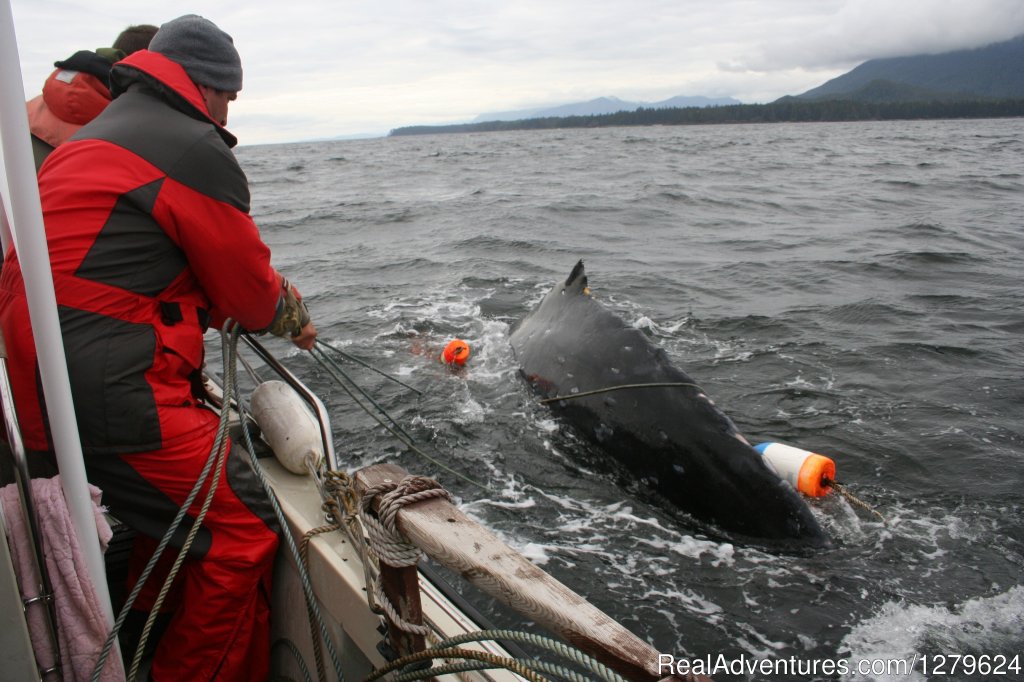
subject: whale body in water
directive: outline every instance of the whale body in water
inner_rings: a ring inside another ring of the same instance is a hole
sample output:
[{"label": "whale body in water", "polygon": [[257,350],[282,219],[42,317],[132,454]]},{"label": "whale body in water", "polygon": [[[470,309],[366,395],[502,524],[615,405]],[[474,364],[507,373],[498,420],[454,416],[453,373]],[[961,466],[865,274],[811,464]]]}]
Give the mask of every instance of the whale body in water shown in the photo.
[{"label": "whale body in water", "polygon": [[563,283],[557,283],[536,307],[514,327],[509,339],[523,376],[558,416],[621,463],[634,476],[690,515],[723,531],[757,540],[816,547],[830,544],[802,496],[766,466],[763,457],[742,437],[729,417],[717,407],[691,377],[671,363],[666,353],[639,330],[630,326],[591,296],[582,260]]}]

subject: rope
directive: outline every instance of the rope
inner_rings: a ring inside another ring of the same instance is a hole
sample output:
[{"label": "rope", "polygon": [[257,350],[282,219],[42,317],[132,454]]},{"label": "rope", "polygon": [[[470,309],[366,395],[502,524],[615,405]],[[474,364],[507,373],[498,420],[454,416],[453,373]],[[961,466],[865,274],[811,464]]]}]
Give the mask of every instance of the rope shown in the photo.
[{"label": "rope", "polygon": [[[350,476],[343,472],[326,471],[324,488],[332,497],[324,502],[325,510],[340,517],[341,524],[363,556],[368,599],[372,611],[382,613],[403,631],[422,635],[437,643],[437,638],[429,627],[406,623],[381,590],[379,581],[370,572],[371,561],[367,560],[367,549],[378,556],[383,563],[397,567],[417,565],[421,552],[401,535],[397,527],[397,513],[406,505],[432,498],[451,499],[451,495],[432,479],[420,476],[408,476],[397,483],[392,482],[368,488],[357,503]],[[457,648],[459,644],[490,639],[501,639],[530,643],[547,649],[578,665],[595,672],[601,680],[608,682],[626,682],[616,673],[579,650],[555,640],[523,632],[496,630],[471,633],[439,642],[431,649],[399,659],[369,678],[368,682],[399,668],[420,661],[447,658],[463,658],[461,662],[404,673],[395,678],[395,682],[430,678],[446,674],[502,667],[516,672],[527,680],[546,680],[541,673],[553,674],[572,682],[586,682],[590,679],[564,667],[534,660],[520,661],[472,650]],[[354,533],[354,521],[360,521],[368,537]],[[373,516],[371,510],[374,499],[379,499],[378,514]],[[312,529],[310,536],[322,529]],[[322,528],[334,529],[333,525]]]},{"label": "rope", "polygon": [[[397,528],[397,514],[404,506],[428,499],[441,498],[451,502],[452,498],[450,493],[434,480],[423,476],[407,476],[397,483],[384,483],[368,488],[364,493],[360,503],[361,519],[368,520],[385,530],[385,541],[392,541],[397,545],[409,545]],[[379,507],[377,512],[380,522],[368,515],[373,499],[380,496]],[[417,562],[411,563],[389,563],[389,565],[397,567],[412,565]]]},{"label": "rope", "polygon": [[[389,663],[365,678],[364,682],[372,682],[395,670],[402,668],[411,663],[438,658],[457,658],[483,661],[489,664],[488,668],[505,668],[532,682],[550,682],[545,678],[515,659],[500,657],[491,653],[468,649],[450,648],[444,649],[432,649],[401,657]],[[424,677],[433,677],[433,672],[432,668],[417,672],[425,673]],[[402,676],[406,679],[423,679],[417,675],[412,677]]]},{"label": "rope", "polygon": [[595,673],[599,678],[608,682],[628,682],[620,675],[592,657],[573,647],[551,638],[520,631],[502,630],[486,630],[468,633],[449,638],[440,643],[436,648],[456,646],[467,643],[488,640],[508,640],[533,645],[555,654]]},{"label": "rope", "polygon": [[547,680],[541,673],[552,675],[573,682],[592,682],[595,678],[558,664],[532,659],[522,659],[503,657],[492,653],[463,648],[462,644],[491,640],[509,640],[533,645],[558,655],[569,662],[586,669],[602,682],[627,682],[621,675],[575,648],[553,639],[521,631],[505,630],[485,630],[457,636],[447,639],[429,649],[397,659],[366,678],[366,682],[371,682],[392,671],[420,661],[444,659],[461,661],[434,667],[402,673],[394,678],[394,682],[402,682],[440,676],[453,673],[499,668],[510,670],[529,680]]},{"label": "rope", "polygon": [[[155,568],[157,562],[192,505],[224,447],[224,439],[227,433],[228,418],[226,410],[222,412],[218,429],[210,455],[194,486],[169,526],[131,592],[127,598],[115,623],[105,642],[91,676],[92,682],[97,682],[116,639],[136,599]],[[133,660],[133,667],[128,678],[130,681],[137,672],[137,668],[149,634],[157,607],[152,610],[150,619],[148,619]],[[186,554],[205,514],[204,510],[193,524],[193,528],[179,554],[179,559]],[[161,601],[174,577],[176,567],[165,583],[161,596]],[[230,399],[230,388],[225,387],[225,405]],[[224,330],[229,329],[234,323],[229,320],[225,322]],[[212,490],[215,486],[215,482],[211,482],[211,492],[206,501],[212,500]],[[237,331],[233,331],[232,337],[237,343]],[[180,564],[176,560],[175,567]]]},{"label": "rope", "polygon": [[[423,476],[407,476],[397,483],[391,482],[369,487],[364,493],[360,502],[359,518],[367,532],[369,547],[385,565],[398,568],[416,566],[422,555],[421,550],[406,539],[397,528],[397,513],[406,505],[429,499],[442,498],[451,501],[451,495],[434,480]],[[373,592],[378,604],[397,627],[407,633],[426,636],[431,632],[429,627],[404,620],[383,591],[379,577],[372,581]],[[377,516],[373,515],[371,505],[378,497],[379,501]]]},{"label": "rope", "polygon": [[[337,363],[325,353],[321,350],[314,348],[310,353],[324,368],[328,370],[339,384],[348,391],[346,383],[341,380],[342,378],[350,384],[359,394],[373,405],[392,425],[397,430],[411,442],[415,441],[373,398],[345,373]],[[355,398],[350,391],[349,396]],[[337,371],[337,375],[333,374]]]},{"label": "rope", "polygon": [[143,629],[139,644],[136,650],[128,676],[128,680],[136,680],[144,652],[145,646],[163,603],[180,569],[204,519],[212,504],[215,492],[221,479],[230,445],[226,442],[221,445],[216,462],[214,476],[211,481],[209,490],[199,513],[195,519],[187,537],[172,566],[153,606],[150,611]]},{"label": "rope", "polygon": [[[444,464],[435,458],[428,455],[415,445],[407,435],[386,423],[359,400],[339,374],[329,361],[320,357],[323,353],[318,354],[310,353],[314,358],[348,394],[360,408],[387,430],[409,449],[435,466],[466,482],[471,484],[487,492],[491,492],[489,487],[472,479]],[[390,422],[395,422],[383,409],[378,406]],[[355,383],[349,378],[349,382]],[[356,386],[357,390],[363,391]]]},{"label": "rope", "polygon": [[[291,640],[285,638],[281,638],[272,643],[272,650],[282,646],[286,648],[292,656],[303,675],[304,682],[312,682],[312,678],[299,650]],[[274,677],[275,682],[282,681],[289,678],[278,677]],[[324,678],[318,678],[323,680]]]},{"label": "rope", "polygon": [[[306,601],[307,617],[319,680],[326,679],[320,640],[316,628],[316,615],[310,602]],[[320,534],[333,531],[341,528],[338,524],[334,523],[309,530],[304,534],[299,546],[299,550],[302,563],[307,573],[309,568],[308,555],[308,546],[313,537]]]},{"label": "rope", "polygon": [[884,524],[888,524],[883,515],[870,505],[852,494],[845,486],[834,481],[827,481],[827,484],[834,489],[850,503],[867,511],[878,518]]},{"label": "rope", "polygon": [[[255,453],[244,410],[240,404],[239,409],[240,420],[243,426],[242,431],[250,456],[252,467],[266,492],[281,526],[283,536],[296,563],[307,606],[307,611],[311,613],[315,620],[332,662],[338,681],[343,682],[344,678],[338,655],[318,607],[310,578],[305,565],[300,558],[300,554],[276,495],[270,485]],[[314,647],[318,646],[317,637],[313,637]]]},{"label": "rope", "polygon": [[650,388],[668,388],[689,387],[694,388],[702,392],[704,391],[700,386],[694,383],[682,382],[656,382],[654,383],[626,384],[608,387],[577,393],[543,399],[540,402],[544,404],[561,401],[581,398],[620,390]]},{"label": "rope", "polygon": [[344,358],[356,363],[377,373],[402,386],[414,392],[418,395],[422,395],[422,391],[410,385],[405,383],[391,375],[342,350],[336,348],[327,343],[317,339],[316,344],[322,347],[328,349]]},{"label": "rope", "polygon": [[[397,526],[397,515],[403,506],[428,499],[441,498],[451,501],[451,495],[434,480],[423,476],[408,476],[400,481],[372,487],[357,501],[350,477],[344,472],[320,471],[324,511],[331,522],[306,532],[297,551],[289,533],[287,537],[297,558],[307,596],[307,608],[319,676],[324,680],[324,666],[312,620],[317,620],[324,640],[334,657],[331,641],[327,635],[308,582],[308,547],[315,535],[344,529],[364,559],[368,601],[373,612],[382,612],[400,629],[438,641],[430,627],[404,621],[383,591],[378,577],[371,576],[371,567],[377,563],[366,560],[369,549],[383,564],[394,567],[410,567],[418,564],[423,553],[403,536]],[[546,673],[573,682],[588,682],[589,678],[563,666],[535,660],[519,660],[457,646],[462,643],[493,639],[527,642],[545,648],[590,671],[606,682],[626,682],[618,674],[576,649],[554,640],[522,632],[495,630],[467,634],[441,642],[430,649],[396,659],[367,678],[368,682],[420,661],[439,659],[462,659],[443,666],[402,672],[395,681],[424,679],[445,674],[505,667],[528,681],[547,682]],[[396,432],[365,407],[339,377],[339,373],[387,417],[392,419],[321,351],[312,355],[368,414],[397,436]],[[692,383],[619,386],[572,396],[577,397],[626,388],[681,386],[699,387]],[[434,461],[412,445],[407,433],[401,432],[410,441],[405,444],[429,460]],[[254,467],[266,487],[262,471],[253,456]],[[485,487],[437,463],[443,468],[481,487]],[[242,430],[252,453],[250,436],[247,428]],[[377,515],[371,512],[374,499],[379,500]],[[335,658],[336,673],[341,680],[341,671]],[[307,680],[309,671],[300,663]],[[318,342],[323,346],[342,354],[328,345]],[[358,522],[365,532],[357,532]],[[270,495],[277,511],[276,498]],[[294,645],[288,643],[295,655]]]}]

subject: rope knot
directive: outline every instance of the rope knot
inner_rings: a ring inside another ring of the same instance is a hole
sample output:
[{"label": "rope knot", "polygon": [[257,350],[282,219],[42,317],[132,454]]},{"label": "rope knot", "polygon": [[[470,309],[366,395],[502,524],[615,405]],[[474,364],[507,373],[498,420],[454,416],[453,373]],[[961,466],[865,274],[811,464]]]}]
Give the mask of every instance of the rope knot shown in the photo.
[{"label": "rope knot", "polygon": [[397,513],[406,505],[432,498],[442,498],[452,502],[451,494],[435,480],[428,477],[409,475],[397,483],[391,482],[384,483],[368,488],[360,501],[361,515],[367,515],[374,500],[379,497],[379,506],[377,514],[380,524],[391,535],[401,538],[397,525]]},{"label": "rope knot", "polygon": [[[443,498],[451,501],[451,495],[433,479],[421,476],[407,476],[398,482],[390,482],[370,487],[364,493],[359,504],[359,518],[366,531],[368,548],[376,554],[382,564],[397,568],[416,566],[423,553],[402,535],[397,526],[397,513],[406,505],[432,498]],[[391,621],[404,631],[425,636],[431,632],[426,626],[405,621],[383,592],[379,579],[373,581],[372,593],[377,603],[386,612]],[[372,514],[373,500],[380,498],[377,515]]]}]

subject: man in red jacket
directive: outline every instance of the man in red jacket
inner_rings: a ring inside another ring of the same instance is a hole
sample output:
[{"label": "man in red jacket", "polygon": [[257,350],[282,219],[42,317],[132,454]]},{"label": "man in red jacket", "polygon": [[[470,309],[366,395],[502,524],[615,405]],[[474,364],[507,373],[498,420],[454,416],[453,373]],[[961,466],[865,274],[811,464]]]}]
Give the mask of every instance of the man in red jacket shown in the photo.
[{"label": "man in red jacket", "polygon": [[[162,25],[149,47],[115,64],[110,75],[114,99],[101,114],[53,151],[38,178],[62,332],[88,476],[114,514],[147,538],[160,539],[201,473],[214,441],[217,419],[195,387],[203,362],[203,333],[229,317],[250,331],[289,335],[298,347],[310,350],[317,334],[296,290],[270,265],[270,254],[249,214],[248,182],[230,149],[237,141],[224,127],[229,104],[242,86],[242,68],[231,37],[206,19],[189,14]],[[265,680],[269,670],[269,598],[271,569],[279,537],[268,503],[246,463],[233,454],[179,578],[182,600],[156,652],[151,671],[154,680]],[[27,449],[51,451],[49,430],[37,380],[37,365],[20,266],[10,253],[0,275],[0,325],[7,342],[16,406]],[[174,542],[180,546],[206,494],[201,492]]]},{"label": "man in red jacket", "polygon": [[99,114],[110,103],[109,74],[113,63],[141,49],[146,49],[158,27],[150,25],[134,25],[121,32],[111,48],[100,48],[95,51],[80,50],[69,58],[55,63],[56,69],[45,81],[42,93],[27,103],[27,111],[37,172],[51,151]]}]

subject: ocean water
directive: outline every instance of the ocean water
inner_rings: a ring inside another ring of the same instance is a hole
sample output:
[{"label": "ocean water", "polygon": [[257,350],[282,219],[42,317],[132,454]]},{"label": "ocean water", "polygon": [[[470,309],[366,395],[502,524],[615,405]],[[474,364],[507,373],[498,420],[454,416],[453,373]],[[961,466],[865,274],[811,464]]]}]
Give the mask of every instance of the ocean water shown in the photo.
[{"label": "ocean water", "polygon": [[[512,132],[243,147],[236,151],[253,187],[253,213],[280,269],[301,287],[323,339],[423,390],[422,397],[354,364],[347,371],[430,455],[484,487],[469,482],[408,451],[353,402],[312,359],[274,340],[289,367],[320,393],[331,410],[338,450],[349,469],[385,460],[437,478],[457,496],[461,508],[639,635],[678,660],[721,656],[718,662],[788,660],[806,666],[767,674],[716,670],[715,679],[935,679],[937,664],[952,679],[981,679],[980,661],[1024,664],[1024,364],[1024,119],[1000,120],[790,124]],[[717,538],[605,465],[602,453],[554,419],[519,379],[508,331],[582,257],[596,297],[654,340],[701,385],[752,442],[778,440],[833,457],[840,481],[883,516],[884,522],[835,495],[810,503],[836,544],[831,550],[788,555]],[[467,339],[473,354],[464,371],[451,373],[435,359],[446,340]],[[1024,679],[1006,665],[995,679]],[[884,661],[913,661],[911,674]]]}]

